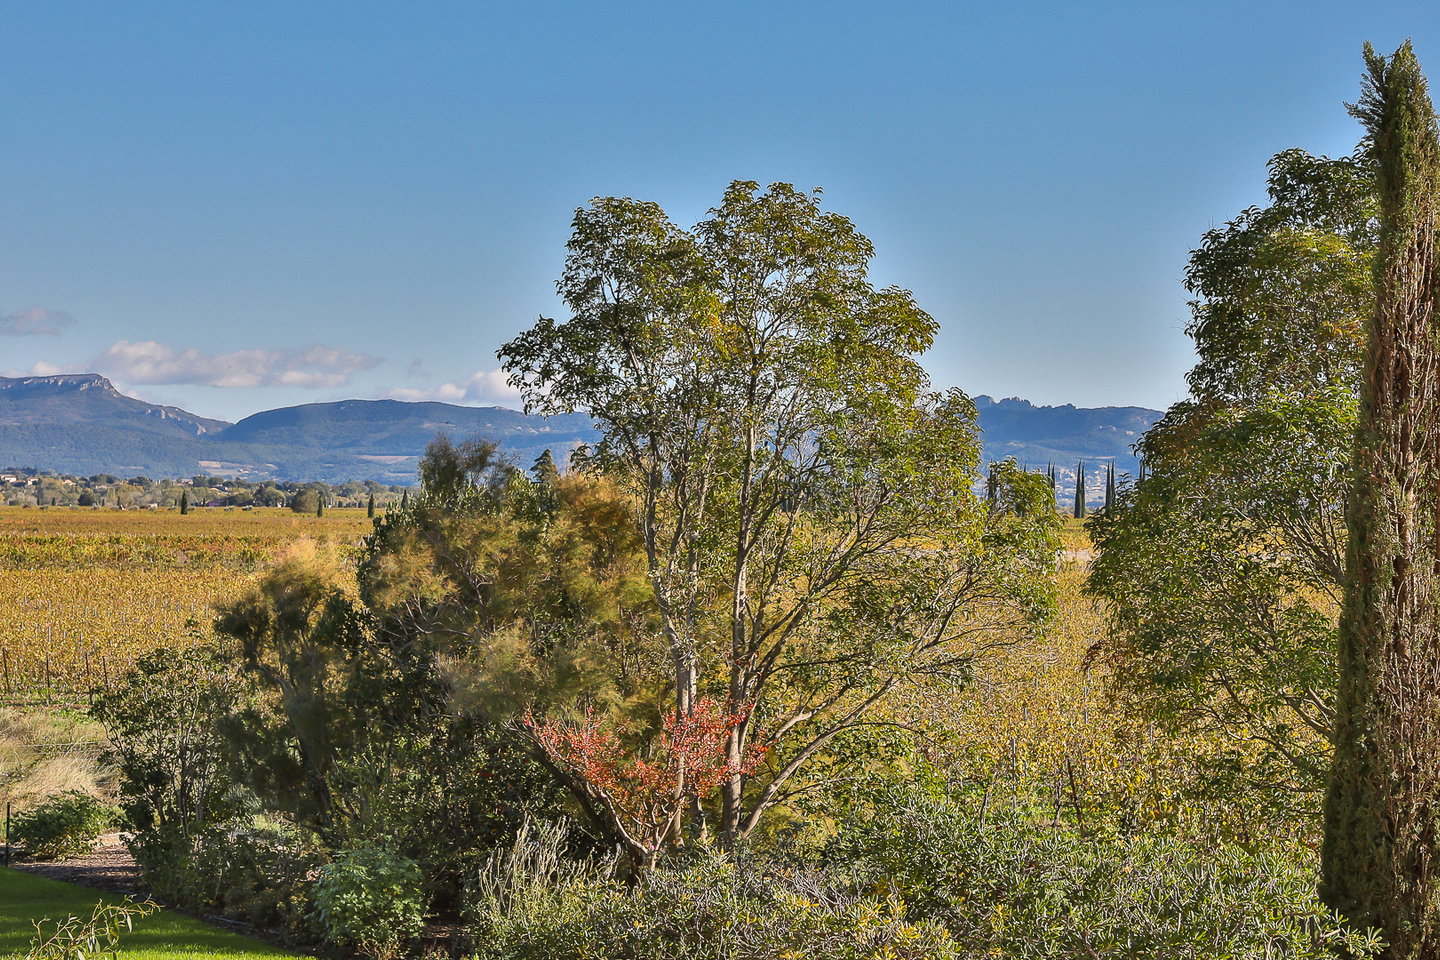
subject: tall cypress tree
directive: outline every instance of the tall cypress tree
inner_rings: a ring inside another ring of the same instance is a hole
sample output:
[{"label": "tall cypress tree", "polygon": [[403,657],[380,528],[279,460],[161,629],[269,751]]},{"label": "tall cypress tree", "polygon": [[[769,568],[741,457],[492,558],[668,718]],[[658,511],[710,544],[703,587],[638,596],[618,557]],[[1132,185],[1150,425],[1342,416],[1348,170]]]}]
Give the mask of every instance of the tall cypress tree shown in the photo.
[{"label": "tall cypress tree", "polygon": [[532,466],[532,475],[537,483],[548,484],[553,484],[560,474],[550,449],[546,448],[536,460]]},{"label": "tall cypress tree", "polygon": [[1115,463],[1112,460],[1107,466],[1104,502],[1104,511],[1108,514],[1111,510],[1114,502],[1116,490]]},{"label": "tall cypress tree", "polygon": [[1085,463],[1081,460],[1077,466],[1075,499],[1073,509],[1073,516],[1077,519],[1083,519],[1086,515]]},{"label": "tall cypress tree", "polygon": [[188,491],[182,491],[182,495],[179,504],[179,511],[181,515],[187,515],[189,512],[189,506]]},{"label": "tall cypress tree", "polygon": [[1335,727],[1335,757],[1326,799],[1321,891],[1325,901],[1359,926],[1377,926],[1386,938],[1390,960],[1426,960],[1440,956],[1440,576],[1440,526],[1437,521],[1437,486],[1440,482],[1440,327],[1437,323],[1436,224],[1440,198],[1440,144],[1436,116],[1418,63],[1408,41],[1387,61],[1366,44],[1367,75],[1362,100],[1352,110],[1365,126],[1378,177],[1379,219],[1375,308],[1368,322],[1368,345],[1347,514],[1349,541],[1339,644],[1340,671]]},{"label": "tall cypress tree", "polygon": [[1052,498],[1054,501],[1054,507],[1058,513],[1059,507],[1057,477],[1056,469],[1053,463],[1047,464],[1047,478],[1052,491]]},{"label": "tall cypress tree", "polygon": [[376,507],[374,494],[371,492],[368,498],[367,507],[367,518],[374,519],[376,514]]}]

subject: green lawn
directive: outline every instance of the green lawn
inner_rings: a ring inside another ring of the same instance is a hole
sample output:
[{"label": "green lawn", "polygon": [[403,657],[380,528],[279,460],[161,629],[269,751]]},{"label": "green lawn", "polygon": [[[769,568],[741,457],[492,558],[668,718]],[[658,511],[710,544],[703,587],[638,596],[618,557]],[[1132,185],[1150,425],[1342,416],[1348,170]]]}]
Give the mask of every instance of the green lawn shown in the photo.
[{"label": "green lawn", "polygon": [[[214,960],[270,960],[295,956],[263,943],[214,928],[189,917],[166,911],[138,920],[133,931],[122,935],[120,955],[135,960],[171,960],[175,958]],[[88,918],[102,894],[87,888],[58,882],[0,867],[0,958],[24,957],[34,933],[30,920],[48,917],[59,920],[71,915]],[[116,902],[122,898],[106,896]]]}]

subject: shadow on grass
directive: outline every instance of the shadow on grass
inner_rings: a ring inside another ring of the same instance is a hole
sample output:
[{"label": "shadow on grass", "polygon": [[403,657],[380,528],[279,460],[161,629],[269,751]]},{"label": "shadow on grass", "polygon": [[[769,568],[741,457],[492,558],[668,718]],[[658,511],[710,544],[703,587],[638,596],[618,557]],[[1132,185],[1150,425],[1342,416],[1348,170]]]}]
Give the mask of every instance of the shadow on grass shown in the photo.
[{"label": "shadow on grass", "polygon": [[[135,960],[266,960],[296,957],[270,945],[209,926],[197,920],[167,910],[136,921],[134,930],[122,936],[120,954]],[[23,958],[35,933],[31,920],[47,917],[60,920],[72,914],[87,919],[98,901],[120,902],[123,898],[71,884],[63,883],[0,867],[0,958]]]}]

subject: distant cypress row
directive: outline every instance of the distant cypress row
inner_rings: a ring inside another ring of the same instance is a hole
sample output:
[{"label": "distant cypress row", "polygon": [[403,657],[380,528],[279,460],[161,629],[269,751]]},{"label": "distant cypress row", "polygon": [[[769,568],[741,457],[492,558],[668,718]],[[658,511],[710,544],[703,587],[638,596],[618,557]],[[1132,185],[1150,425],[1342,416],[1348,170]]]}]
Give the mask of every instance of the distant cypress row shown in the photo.
[{"label": "distant cypress row", "polygon": [[1074,501],[1073,516],[1077,519],[1083,519],[1086,515],[1085,465],[1084,461],[1080,461],[1077,467],[1075,500]]},{"label": "distant cypress row", "polygon": [[1057,479],[1057,475],[1053,462],[1047,465],[1047,471],[1046,475],[1052,491],[1052,499],[1054,502],[1054,507],[1058,513],[1059,508]]},{"label": "distant cypress row", "polygon": [[1111,511],[1115,498],[1116,490],[1115,464],[1112,460],[1107,467],[1104,509],[1107,514]]}]

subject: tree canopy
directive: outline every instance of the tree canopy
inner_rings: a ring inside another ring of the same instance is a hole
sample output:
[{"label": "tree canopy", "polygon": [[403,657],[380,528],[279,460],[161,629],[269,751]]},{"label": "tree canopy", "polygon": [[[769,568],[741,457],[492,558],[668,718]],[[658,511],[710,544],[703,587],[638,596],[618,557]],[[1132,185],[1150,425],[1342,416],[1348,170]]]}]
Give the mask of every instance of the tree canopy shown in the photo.
[{"label": "tree canopy", "polygon": [[1189,329],[1200,359],[1188,376],[1192,396],[1172,407],[1138,445],[1149,476],[1118,494],[1115,508],[1089,521],[1098,550],[1089,590],[1106,601],[1112,634],[1096,652],[1112,663],[1121,691],[1176,728],[1211,729],[1235,746],[1215,772],[1240,772],[1249,783],[1270,788],[1277,803],[1300,792],[1310,805],[1328,769],[1336,676],[1335,645],[1345,546],[1344,517],[1366,319],[1374,300],[1370,271],[1376,245],[1376,201],[1373,165],[1366,153],[1332,160],[1289,149],[1270,161],[1269,205],[1251,209],[1205,235],[1186,268],[1186,286],[1195,296]]},{"label": "tree canopy", "polygon": [[[506,368],[534,411],[588,411],[602,432],[591,461],[631,496],[659,620],[674,672],[674,710],[683,718],[708,694],[733,712],[726,749],[733,773],[721,786],[720,833],[731,840],[752,831],[766,810],[804,787],[800,772],[836,735],[872,721],[868,714],[898,686],[928,677],[960,680],[977,652],[1043,618],[1048,608],[1055,521],[1044,482],[1011,468],[1000,475],[1006,491],[992,511],[975,494],[979,454],[973,404],[959,392],[933,393],[916,356],[930,345],[937,326],[905,289],[873,287],[867,276],[873,247],[848,219],[821,209],[819,194],[741,181],[691,230],[680,229],[653,203],[602,197],[577,213],[559,289],[571,314],[564,322],[545,318],[500,350]],[[743,761],[756,741],[770,748],[764,765],[747,772]]]}]

